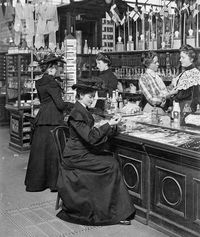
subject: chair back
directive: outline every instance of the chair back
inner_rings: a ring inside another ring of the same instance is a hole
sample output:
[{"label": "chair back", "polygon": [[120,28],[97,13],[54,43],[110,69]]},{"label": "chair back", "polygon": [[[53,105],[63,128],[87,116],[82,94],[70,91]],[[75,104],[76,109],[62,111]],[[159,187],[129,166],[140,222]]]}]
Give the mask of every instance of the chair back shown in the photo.
[{"label": "chair back", "polygon": [[59,157],[59,164],[61,164],[63,160],[63,152],[67,141],[69,137],[69,129],[67,125],[62,125],[58,126],[51,130],[51,135],[52,133],[57,149],[58,149]]}]

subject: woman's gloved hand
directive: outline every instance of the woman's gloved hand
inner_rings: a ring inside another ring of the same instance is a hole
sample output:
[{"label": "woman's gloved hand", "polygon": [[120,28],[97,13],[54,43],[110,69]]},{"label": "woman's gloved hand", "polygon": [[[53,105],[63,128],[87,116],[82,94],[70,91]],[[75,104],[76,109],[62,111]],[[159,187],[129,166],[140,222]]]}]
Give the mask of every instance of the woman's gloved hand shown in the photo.
[{"label": "woman's gloved hand", "polygon": [[110,120],[108,123],[111,125],[109,126],[114,126],[118,124],[121,120],[121,116],[118,114],[117,114],[111,119]]}]

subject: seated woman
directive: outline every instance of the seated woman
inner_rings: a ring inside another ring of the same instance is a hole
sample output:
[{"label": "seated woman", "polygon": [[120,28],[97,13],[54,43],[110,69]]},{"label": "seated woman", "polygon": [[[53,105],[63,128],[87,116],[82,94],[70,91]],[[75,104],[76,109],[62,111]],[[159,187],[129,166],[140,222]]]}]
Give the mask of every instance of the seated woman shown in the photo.
[{"label": "seated woman", "polygon": [[200,71],[195,67],[195,63],[196,59],[197,59],[195,50],[192,46],[188,45],[183,45],[180,49],[180,60],[183,70],[172,82],[172,86],[173,88],[170,93],[172,96],[174,101],[179,103],[181,112],[195,112],[198,104],[200,103]]},{"label": "seated woman", "polygon": [[167,98],[169,94],[168,90],[163,81],[159,76],[157,72],[159,66],[158,57],[156,53],[150,51],[146,56],[143,63],[147,69],[145,73],[141,75],[140,79],[139,80],[139,87],[141,91],[145,98],[146,98],[147,102],[143,109],[144,112],[151,112],[154,106],[158,107],[159,113],[162,114],[168,107],[168,103]]},{"label": "seated woman", "polygon": [[69,116],[68,123],[70,135],[69,139],[64,150],[64,163],[61,165],[57,185],[58,192],[63,202],[62,209],[57,215],[60,219],[70,222],[87,225],[106,225],[119,223],[124,224],[130,224],[130,219],[133,218],[135,211],[134,205],[131,199],[122,177],[118,161],[112,154],[107,152],[103,149],[105,144],[116,132],[116,126],[119,122],[121,118],[117,116],[98,128],[94,126],[94,120],[92,115],[88,110],[93,101],[97,87],[78,83],[72,87],[77,90],[77,101]]}]

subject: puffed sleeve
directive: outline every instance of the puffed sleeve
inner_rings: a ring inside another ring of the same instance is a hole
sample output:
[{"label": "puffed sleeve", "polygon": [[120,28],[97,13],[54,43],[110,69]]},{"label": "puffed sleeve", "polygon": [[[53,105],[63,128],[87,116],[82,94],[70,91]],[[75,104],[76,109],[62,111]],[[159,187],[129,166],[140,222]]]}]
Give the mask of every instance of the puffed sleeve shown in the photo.
[{"label": "puffed sleeve", "polygon": [[190,99],[192,95],[193,87],[191,87],[185,90],[179,90],[177,94],[174,96],[174,100],[178,102],[182,100]]},{"label": "puffed sleeve", "polygon": [[64,110],[68,110],[70,111],[73,107],[73,103],[68,102],[64,102],[62,98],[61,91],[61,89],[59,85],[56,81],[51,81],[49,84],[49,85],[47,89],[48,92],[52,98],[57,108],[62,111]]},{"label": "puffed sleeve", "polygon": [[150,103],[152,105],[160,105],[162,103],[162,99],[160,98],[156,95],[155,94],[152,90],[150,85],[151,81],[150,83],[150,78],[148,78],[148,75],[145,74],[141,75],[141,76],[139,80],[139,87],[142,93],[145,97],[149,104]]}]

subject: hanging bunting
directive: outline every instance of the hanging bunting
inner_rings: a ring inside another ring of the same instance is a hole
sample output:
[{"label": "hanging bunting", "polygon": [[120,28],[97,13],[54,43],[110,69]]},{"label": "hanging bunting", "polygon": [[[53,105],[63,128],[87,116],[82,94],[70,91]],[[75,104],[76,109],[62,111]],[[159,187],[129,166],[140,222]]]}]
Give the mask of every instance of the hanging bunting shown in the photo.
[{"label": "hanging bunting", "polygon": [[184,3],[182,8],[180,9],[180,13],[187,13],[185,14],[189,15],[189,4]]},{"label": "hanging bunting", "polygon": [[135,21],[137,21],[137,19],[141,17],[141,14],[137,11],[134,9],[130,12],[129,17],[131,18]]},{"label": "hanging bunting", "polygon": [[106,20],[111,21],[111,18],[109,14],[108,13],[107,11],[106,14]]},{"label": "hanging bunting", "polygon": [[125,14],[120,22],[120,25],[123,25],[124,24],[126,20],[126,17]]},{"label": "hanging bunting", "polygon": [[121,21],[120,16],[119,10],[116,4],[113,4],[110,9],[109,14],[111,18],[116,24],[117,25],[119,25]]},{"label": "hanging bunting", "polygon": [[191,11],[192,11],[193,18],[197,17],[196,16],[200,11],[200,1],[195,1],[197,2],[193,4],[192,7]]}]

